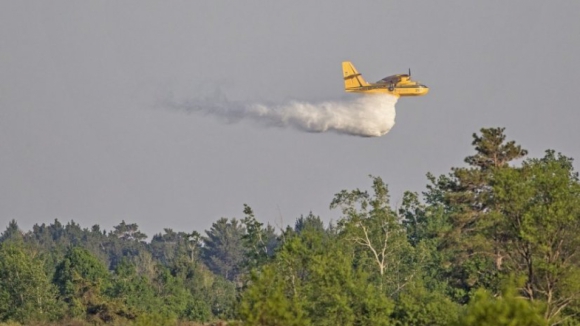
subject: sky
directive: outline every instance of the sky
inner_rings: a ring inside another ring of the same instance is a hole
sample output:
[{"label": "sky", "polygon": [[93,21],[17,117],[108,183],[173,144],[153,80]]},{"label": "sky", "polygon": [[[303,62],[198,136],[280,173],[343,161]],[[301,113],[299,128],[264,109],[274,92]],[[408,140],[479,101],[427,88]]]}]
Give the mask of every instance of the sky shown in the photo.
[{"label": "sky", "polygon": [[[252,206],[258,220],[279,227],[293,224],[298,216],[312,212],[327,222],[339,218],[339,212],[328,210],[333,195],[344,189],[370,189],[369,175],[380,176],[390,187],[393,207],[399,206],[403,191],[425,191],[426,173],[445,174],[473,153],[472,134],[483,127],[505,127],[507,135],[539,158],[549,148],[580,160],[578,90],[580,79],[580,1],[346,1],[342,0],[221,2],[215,1],[55,1],[0,1],[0,231],[14,218],[24,231],[43,223],[75,221],[85,228],[97,224],[108,230],[122,221],[136,223],[149,237],[168,228],[184,232],[208,230],[219,217],[242,218],[243,203]],[[245,120],[230,124],[209,114],[176,109],[167,102],[218,99],[247,103],[282,104],[292,102],[351,101],[355,95],[344,94],[341,61],[350,60],[369,82],[412,68],[413,77],[430,87],[428,96],[399,99],[396,105],[396,123],[384,137],[365,138],[334,133],[309,133],[290,128],[266,127]]]}]

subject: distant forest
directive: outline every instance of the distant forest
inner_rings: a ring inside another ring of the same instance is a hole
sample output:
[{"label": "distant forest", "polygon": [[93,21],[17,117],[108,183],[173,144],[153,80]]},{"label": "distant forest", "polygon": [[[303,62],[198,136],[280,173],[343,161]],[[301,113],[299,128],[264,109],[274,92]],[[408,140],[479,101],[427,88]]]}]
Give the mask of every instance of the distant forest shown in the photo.
[{"label": "distant forest", "polygon": [[123,221],[108,232],[95,225],[88,228],[72,221],[37,224],[29,231],[21,230],[14,219],[0,236],[0,325],[362,325],[580,325],[580,181],[570,158],[548,149],[541,158],[527,158],[527,151],[513,141],[507,141],[503,128],[485,128],[472,136],[474,153],[447,174],[439,176],[427,175],[429,184],[422,193],[405,192],[400,207],[390,205],[388,186],[381,177],[371,176],[369,190],[340,190],[328,203],[342,214],[335,222],[325,225],[319,216],[311,214],[298,217],[293,225],[280,229],[261,223],[249,206],[240,204],[240,218],[221,218],[203,233],[167,229],[148,240],[136,224]]}]

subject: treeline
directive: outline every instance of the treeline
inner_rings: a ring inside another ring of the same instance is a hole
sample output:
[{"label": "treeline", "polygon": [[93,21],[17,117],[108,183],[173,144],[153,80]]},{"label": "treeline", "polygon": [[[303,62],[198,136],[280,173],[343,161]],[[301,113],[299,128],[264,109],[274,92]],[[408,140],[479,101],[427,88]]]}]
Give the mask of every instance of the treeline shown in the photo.
[{"label": "treeline", "polygon": [[371,190],[342,190],[331,200],[330,207],[341,211],[342,215],[336,222],[326,225],[314,214],[299,217],[294,225],[281,230],[260,223],[249,206],[244,205],[242,219],[219,219],[203,234],[165,230],[148,241],[136,224],[121,223],[108,233],[96,225],[87,230],[74,222],[36,225],[29,232],[22,232],[14,219],[0,237],[0,322],[35,324],[193,325],[221,321],[231,324],[259,325],[580,325],[580,183],[570,158],[549,150],[540,158],[526,158],[528,152],[514,142],[506,140],[503,128],[490,128],[473,135],[474,154],[465,159],[466,167],[453,167],[449,174],[436,177],[428,173],[429,184],[422,195],[406,191],[400,207],[392,208],[387,185],[380,177],[371,177]]}]

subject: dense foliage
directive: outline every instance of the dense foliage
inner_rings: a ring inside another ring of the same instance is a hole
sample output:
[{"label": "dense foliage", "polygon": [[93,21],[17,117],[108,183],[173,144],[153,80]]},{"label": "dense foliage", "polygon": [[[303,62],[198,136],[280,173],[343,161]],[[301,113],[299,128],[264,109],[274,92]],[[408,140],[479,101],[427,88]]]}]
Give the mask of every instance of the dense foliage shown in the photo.
[{"label": "dense foliage", "polygon": [[40,324],[195,325],[223,320],[233,324],[257,325],[574,325],[580,322],[580,183],[570,158],[549,150],[540,158],[525,158],[528,152],[512,141],[506,141],[503,128],[490,128],[473,135],[474,154],[465,159],[466,166],[453,168],[449,174],[436,177],[428,173],[429,184],[422,194],[406,192],[400,207],[391,207],[387,184],[379,177],[371,177],[372,185],[369,190],[342,190],[331,200],[330,207],[341,211],[341,218],[327,226],[313,213],[299,217],[294,225],[278,230],[258,222],[250,206],[244,205],[242,218],[221,218],[202,234],[195,231],[181,233],[168,228],[148,240],[135,224],[121,223],[108,233],[96,225],[86,229],[74,222],[35,225],[30,231],[22,232],[13,219],[0,237],[0,323]]}]

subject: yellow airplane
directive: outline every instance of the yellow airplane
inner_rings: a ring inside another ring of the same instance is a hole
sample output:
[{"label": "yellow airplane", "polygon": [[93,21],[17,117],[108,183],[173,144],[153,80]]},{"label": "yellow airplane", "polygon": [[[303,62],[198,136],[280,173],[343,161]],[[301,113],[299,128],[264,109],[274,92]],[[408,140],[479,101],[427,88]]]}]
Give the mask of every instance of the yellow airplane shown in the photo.
[{"label": "yellow airplane", "polygon": [[386,77],[375,83],[367,83],[358,72],[351,62],[345,61],[342,65],[346,92],[367,93],[388,93],[397,96],[419,96],[426,95],[430,91],[428,87],[410,79],[411,75],[410,68],[408,74],[399,74]]}]

